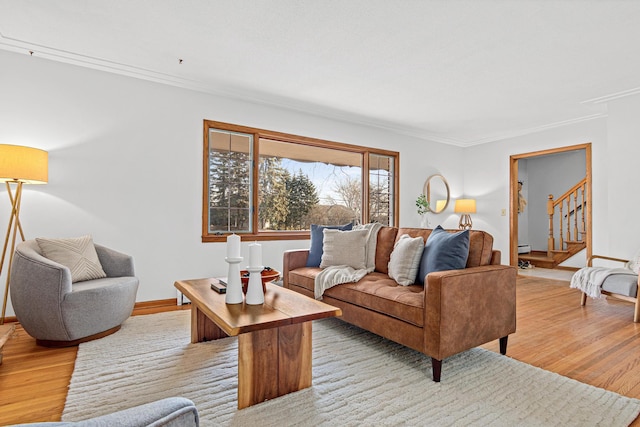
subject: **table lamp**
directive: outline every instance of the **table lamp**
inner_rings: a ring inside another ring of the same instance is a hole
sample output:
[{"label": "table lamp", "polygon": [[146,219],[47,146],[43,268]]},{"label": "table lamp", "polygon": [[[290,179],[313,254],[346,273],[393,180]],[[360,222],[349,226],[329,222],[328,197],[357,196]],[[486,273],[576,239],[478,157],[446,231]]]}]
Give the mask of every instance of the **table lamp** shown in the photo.
[{"label": "table lamp", "polygon": [[461,213],[459,224],[459,228],[463,230],[472,228],[472,222],[470,214],[472,213],[476,213],[476,199],[457,199],[455,203],[454,210],[455,213]]},{"label": "table lamp", "polygon": [[[9,287],[12,261],[18,232],[23,242],[25,239],[19,217],[23,184],[46,184],[48,180],[48,152],[39,149],[21,146],[0,144],[0,182],[5,182],[11,205],[11,210],[0,265],[0,273],[1,275],[10,239],[10,256],[3,302],[0,324],[4,324]],[[12,190],[12,184],[15,184],[15,195]]]}]

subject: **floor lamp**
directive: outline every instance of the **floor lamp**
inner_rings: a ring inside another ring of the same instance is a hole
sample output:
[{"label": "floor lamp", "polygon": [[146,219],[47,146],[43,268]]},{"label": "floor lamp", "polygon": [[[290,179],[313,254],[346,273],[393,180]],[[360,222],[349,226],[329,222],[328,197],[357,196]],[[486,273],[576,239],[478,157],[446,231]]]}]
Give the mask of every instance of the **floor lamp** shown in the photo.
[{"label": "floor lamp", "polygon": [[21,146],[0,144],[0,182],[5,182],[11,205],[11,209],[0,265],[0,275],[4,267],[7,250],[9,248],[9,258],[0,324],[4,324],[9,288],[12,261],[18,233],[23,242],[25,239],[19,217],[23,184],[44,184],[48,182],[48,152],[39,149]]}]

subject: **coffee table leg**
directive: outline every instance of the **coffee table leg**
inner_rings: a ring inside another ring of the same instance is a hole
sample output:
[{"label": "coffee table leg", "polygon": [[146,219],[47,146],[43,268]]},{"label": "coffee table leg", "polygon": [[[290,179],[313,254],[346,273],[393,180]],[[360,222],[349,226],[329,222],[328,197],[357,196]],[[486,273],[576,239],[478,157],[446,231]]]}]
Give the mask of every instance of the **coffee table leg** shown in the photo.
[{"label": "coffee table leg", "polygon": [[312,330],[312,322],[306,322],[281,327],[276,329],[269,329],[256,331],[239,335],[238,394],[238,408],[240,409],[311,386],[312,380],[312,342],[311,338]]},{"label": "coffee table leg", "polygon": [[278,357],[278,347],[277,343],[278,329],[274,328],[245,333],[238,336],[238,410],[278,396],[278,384],[277,377],[278,367],[277,363]]},{"label": "coffee table leg", "polygon": [[312,383],[312,321],[280,327],[279,330],[279,351],[278,364],[279,378],[278,382],[279,386],[279,396],[310,387]]},{"label": "coffee table leg", "polygon": [[192,304],[191,311],[191,342],[195,343],[214,340],[229,336],[212,321],[200,310],[196,304]]}]

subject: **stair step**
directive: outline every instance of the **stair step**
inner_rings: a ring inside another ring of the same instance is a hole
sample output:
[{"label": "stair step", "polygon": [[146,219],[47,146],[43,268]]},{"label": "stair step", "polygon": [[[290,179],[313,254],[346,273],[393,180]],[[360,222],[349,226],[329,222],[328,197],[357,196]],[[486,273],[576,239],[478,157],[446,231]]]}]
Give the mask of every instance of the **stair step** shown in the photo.
[{"label": "stair step", "polygon": [[549,269],[557,267],[555,262],[552,258],[532,257],[524,257],[520,256],[518,260],[526,261],[530,262],[534,267],[545,268],[549,268]]},{"label": "stair step", "polygon": [[519,259],[533,261],[553,261],[552,257],[543,256],[539,255],[521,254],[518,257]]}]

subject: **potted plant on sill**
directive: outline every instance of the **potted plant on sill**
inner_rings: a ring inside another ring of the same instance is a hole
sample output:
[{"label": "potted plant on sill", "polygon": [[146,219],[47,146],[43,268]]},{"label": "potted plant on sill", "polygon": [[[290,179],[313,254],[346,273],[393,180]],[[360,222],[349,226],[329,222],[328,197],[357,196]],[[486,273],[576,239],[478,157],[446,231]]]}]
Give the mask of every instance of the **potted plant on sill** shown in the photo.
[{"label": "potted plant on sill", "polygon": [[416,201],[417,212],[421,217],[421,224],[420,224],[422,228],[429,228],[429,222],[427,215],[429,211],[429,204],[424,193],[421,193],[418,197]]}]

